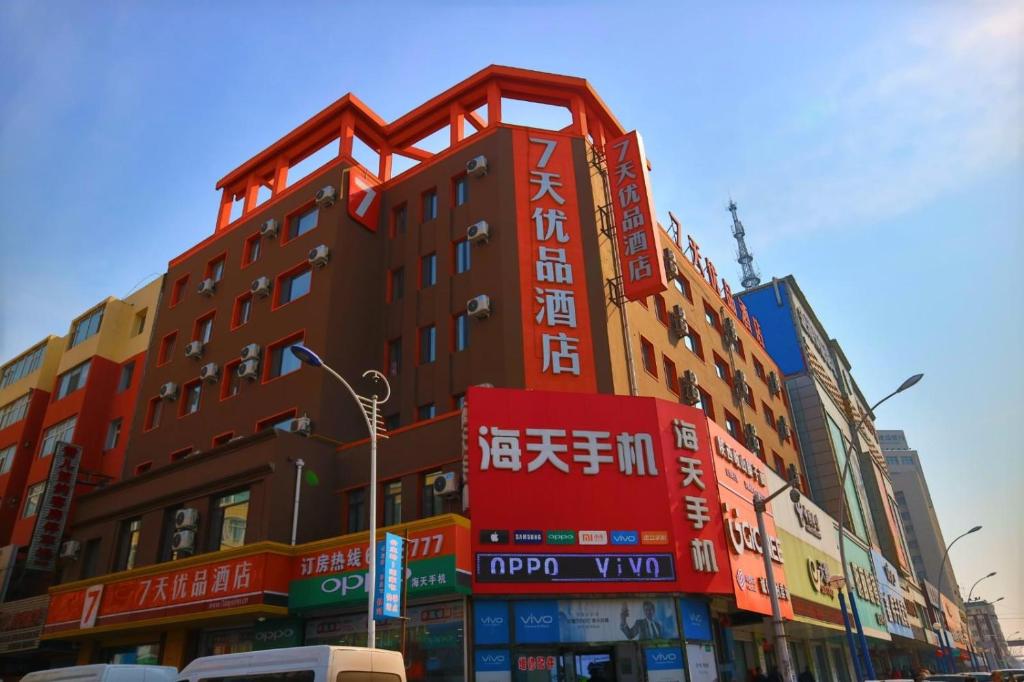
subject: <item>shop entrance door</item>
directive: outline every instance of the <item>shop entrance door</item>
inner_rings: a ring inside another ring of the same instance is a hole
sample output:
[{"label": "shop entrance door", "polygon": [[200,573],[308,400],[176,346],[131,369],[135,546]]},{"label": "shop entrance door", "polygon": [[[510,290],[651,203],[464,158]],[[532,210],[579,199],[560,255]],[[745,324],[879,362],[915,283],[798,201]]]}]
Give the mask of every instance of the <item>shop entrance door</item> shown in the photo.
[{"label": "shop entrance door", "polygon": [[596,649],[594,650],[572,652],[573,670],[576,682],[612,682],[616,680],[613,649]]}]

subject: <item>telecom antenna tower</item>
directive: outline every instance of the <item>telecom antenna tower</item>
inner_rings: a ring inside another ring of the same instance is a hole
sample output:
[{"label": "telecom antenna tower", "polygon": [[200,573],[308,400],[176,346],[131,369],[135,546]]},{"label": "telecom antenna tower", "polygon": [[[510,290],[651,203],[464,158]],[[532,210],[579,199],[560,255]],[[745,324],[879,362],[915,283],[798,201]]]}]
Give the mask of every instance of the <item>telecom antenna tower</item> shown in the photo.
[{"label": "telecom antenna tower", "polygon": [[753,257],[745,244],[745,231],[742,223],[737,216],[737,205],[731,198],[727,208],[732,215],[733,225],[732,231],[738,245],[737,252],[737,260],[742,268],[743,276],[741,283],[745,290],[760,285],[760,276],[753,264]]}]

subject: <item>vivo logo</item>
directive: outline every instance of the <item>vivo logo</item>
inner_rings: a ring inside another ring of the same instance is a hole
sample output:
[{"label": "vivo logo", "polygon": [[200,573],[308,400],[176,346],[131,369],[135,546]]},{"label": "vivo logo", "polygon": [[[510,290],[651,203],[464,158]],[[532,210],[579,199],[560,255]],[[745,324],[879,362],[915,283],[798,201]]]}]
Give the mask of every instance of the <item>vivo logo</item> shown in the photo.
[{"label": "vivo logo", "polygon": [[678,654],[669,652],[671,653],[656,653],[652,655],[652,661],[662,663],[669,662],[675,662],[679,660]]},{"label": "vivo logo", "polygon": [[616,545],[634,545],[639,543],[639,537],[637,531],[612,531],[611,538],[611,544]]},{"label": "vivo logo", "polygon": [[486,616],[480,619],[480,624],[490,626],[503,625],[505,622],[505,618],[501,616]]},{"label": "vivo logo", "polygon": [[507,657],[503,654],[485,654],[481,656],[481,662],[489,664],[502,664],[507,663]]},{"label": "vivo logo", "polygon": [[534,626],[549,625],[553,624],[554,620],[553,616],[548,615],[538,616],[534,614],[530,614],[529,616],[523,617],[521,615],[520,620],[524,626]]}]

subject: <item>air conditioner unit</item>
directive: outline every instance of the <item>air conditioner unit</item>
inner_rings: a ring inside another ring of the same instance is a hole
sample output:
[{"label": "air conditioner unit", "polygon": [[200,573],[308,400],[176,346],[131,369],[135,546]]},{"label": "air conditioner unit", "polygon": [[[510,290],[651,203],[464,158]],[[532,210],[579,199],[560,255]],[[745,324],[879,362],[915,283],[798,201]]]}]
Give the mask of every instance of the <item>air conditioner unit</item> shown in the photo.
[{"label": "air conditioner unit", "polygon": [[176,530],[193,529],[197,527],[199,519],[199,511],[194,508],[182,508],[175,512],[174,524]]},{"label": "air conditioner unit", "polygon": [[758,455],[762,454],[760,445],[757,439],[757,434],[756,427],[752,424],[747,423],[744,428],[746,445],[748,449]]},{"label": "air conditioner unit", "polygon": [[219,368],[217,364],[213,362],[203,365],[200,369],[199,376],[200,380],[207,382],[214,383],[218,380],[219,372]]},{"label": "air conditioner unit", "polygon": [[468,301],[466,309],[468,314],[474,318],[483,319],[488,317],[491,313],[491,302],[489,296],[485,295],[478,295]]},{"label": "air conditioner unit", "polygon": [[307,259],[311,265],[319,267],[325,267],[329,260],[329,248],[325,245],[318,245],[318,246],[310,250]]},{"label": "air conditioner unit", "polygon": [[171,544],[171,548],[174,552],[185,553],[191,553],[195,547],[195,532],[191,530],[179,530],[173,533]]},{"label": "air conditioner unit", "polygon": [[733,388],[737,401],[743,401],[747,396],[747,384],[744,370],[738,369],[734,372],[733,381]]},{"label": "air conditioner unit", "polygon": [[790,435],[790,427],[784,415],[780,415],[777,420],[777,428],[780,438],[784,440],[788,439]]},{"label": "air conditioner unit", "polygon": [[326,208],[331,206],[337,201],[337,194],[336,189],[332,186],[329,185],[324,187],[316,193],[315,198],[316,205],[321,208]]},{"label": "air conditioner unit", "polygon": [[456,496],[460,494],[458,477],[455,472],[447,472],[433,480],[433,493],[443,497]]},{"label": "air conditioner unit", "polygon": [[265,276],[261,276],[251,282],[250,292],[254,295],[265,297],[270,293],[272,286],[271,280]]},{"label": "air conditioner unit", "polygon": [[261,356],[262,350],[260,344],[252,343],[243,347],[240,354],[240,358],[243,362],[250,360],[258,360]]},{"label": "air conditioner unit", "polygon": [[470,225],[467,229],[467,240],[472,243],[479,242],[486,242],[489,238],[490,232],[488,223],[484,219]]},{"label": "air conditioner unit", "polygon": [[691,370],[685,370],[682,375],[681,388],[682,397],[685,404],[693,406],[697,404],[701,401],[698,386],[698,379],[695,373]]},{"label": "air conditioner unit", "polygon": [[312,420],[307,416],[303,416],[292,419],[289,424],[288,429],[290,433],[296,434],[304,436],[309,436],[312,432]]},{"label": "air conditioner unit", "polygon": [[678,338],[685,337],[689,332],[689,328],[686,319],[685,312],[679,304],[673,306],[670,316],[670,331]]},{"label": "air conditioner unit", "polygon": [[203,341],[195,340],[190,342],[185,346],[185,350],[184,352],[186,357],[198,359],[203,353],[204,346]]},{"label": "air conditioner unit", "polygon": [[259,361],[255,359],[251,359],[240,363],[236,369],[236,373],[239,378],[254,381],[259,377]]},{"label": "air conditioner unit", "polygon": [[166,400],[172,400],[176,399],[178,391],[178,387],[176,383],[172,382],[167,382],[162,385],[159,390],[159,398]]},{"label": "air conditioner unit", "polygon": [[488,170],[488,162],[486,156],[480,155],[470,160],[466,165],[466,171],[469,176],[476,177],[480,177],[486,174]]},{"label": "air conditioner unit", "polygon": [[261,236],[271,238],[275,237],[278,233],[280,224],[278,220],[271,218],[262,223],[259,230]]},{"label": "air conditioner unit", "polygon": [[211,296],[215,293],[216,287],[216,282],[211,278],[206,278],[199,283],[198,290],[198,294],[206,296]]},{"label": "air conditioner unit", "polygon": [[60,544],[59,557],[63,559],[77,559],[81,548],[80,542],[76,540],[68,540]]},{"label": "air conditioner unit", "polygon": [[779,378],[775,371],[770,371],[767,382],[770,393],[772,396],[776,396],[780,394],[781,390]]},{"label": "air conditioner unit", "polygon": [[736,347],[737,335],[735,323],[731,318],[725,318],[723,322],[723,333],[722,337],[724,346],[726,350]]},{"label": "air conditioner unit", "polygon": [[671,281],[677,278],[680,273],[677,259],[674,253],[671,249],[666,247],[663,251],[663,256],[666,278]]}]

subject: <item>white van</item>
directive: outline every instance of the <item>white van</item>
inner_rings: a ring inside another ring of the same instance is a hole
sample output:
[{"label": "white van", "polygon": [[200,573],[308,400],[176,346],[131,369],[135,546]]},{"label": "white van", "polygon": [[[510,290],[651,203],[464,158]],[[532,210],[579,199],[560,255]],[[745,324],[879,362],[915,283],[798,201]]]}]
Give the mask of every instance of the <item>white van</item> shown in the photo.
[{"label": "white van", "polygon": [[176,668],[167,666],[124,664],[93,664],[32,672],[22,678],[22,682],[174,682],[177,678],[178,672]]},{"label": "white van", "polygon": [[319,645],[302,647],[284,648],[204,657],[196,659],[182,670],[178,677],[179,682],[407,682],[401,653],[388,650],[353,647]]}]

